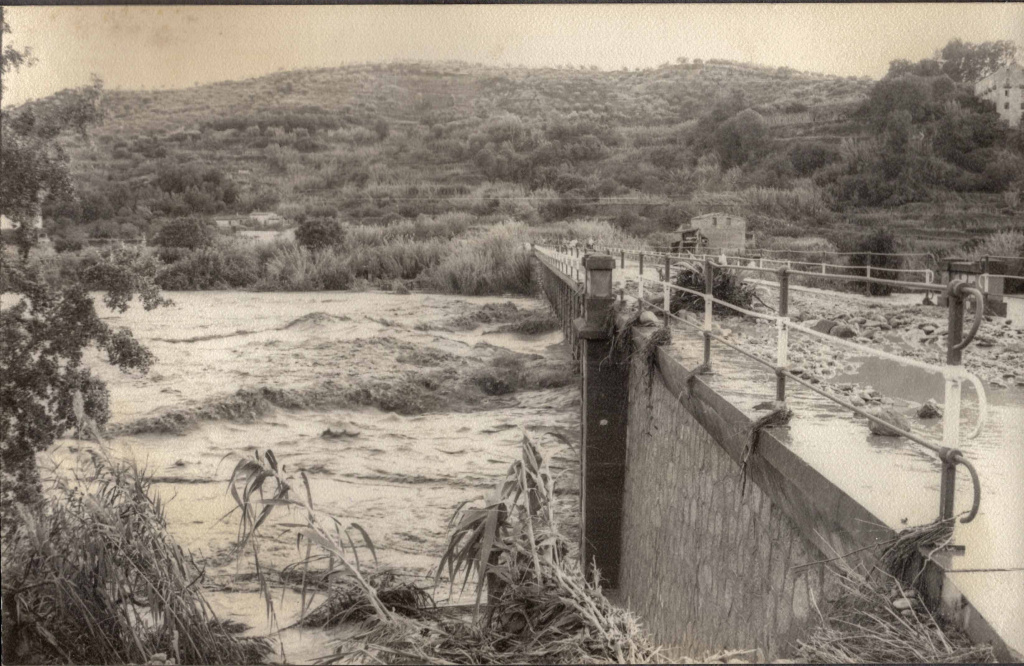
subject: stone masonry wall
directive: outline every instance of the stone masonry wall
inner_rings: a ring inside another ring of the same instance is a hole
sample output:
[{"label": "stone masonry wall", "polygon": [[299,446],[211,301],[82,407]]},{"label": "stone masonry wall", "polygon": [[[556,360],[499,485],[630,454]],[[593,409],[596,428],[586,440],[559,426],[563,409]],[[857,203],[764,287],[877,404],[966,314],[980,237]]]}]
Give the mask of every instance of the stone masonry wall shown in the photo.
[{"label": "stone masonry wall", "polygon": [[793,523],[750,478],[742,495],[740,466],[721,448],[666,387],[659,373],[637,354],[631,366],[620,594],[673,656],[700,656],[708,651],[760,648],[763,658],[783,657],[802,627],[816,615],[814,607],[826,583],[823,565],[799,566],[825,559],[814,545],[802,537]]}]

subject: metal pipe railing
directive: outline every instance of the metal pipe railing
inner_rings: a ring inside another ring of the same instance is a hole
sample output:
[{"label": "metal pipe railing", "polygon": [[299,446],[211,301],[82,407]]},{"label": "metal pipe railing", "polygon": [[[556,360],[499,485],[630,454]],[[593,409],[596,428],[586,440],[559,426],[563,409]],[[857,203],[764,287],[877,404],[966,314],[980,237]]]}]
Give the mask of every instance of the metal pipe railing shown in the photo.
[{"label": "metal pipe railing", "polygon": [[[956,465],[968,467],[975,488],[972,508],[961,522],[969,522],[976,515],[980,499],[980,484],[976,471],[958,448],[959,441],[961,384],[964,379],[972,381],[978,394],[979,414],[977,426],[970,437],[976,437],[986,418],[986,401],[983,387],[978,379],[964,370],[961,363],[963,350],[975,336],[981,321],[985,295],[977,288],[961,281],[942,286],[870,278],[870,282],[907,285],[933,292],[946,291],[949,297],[949,315],[947,365],[941,367],[830,336],[790,321],[788,315],[792,275],[819,275],[785,268],[775,270],[713,262],[706,254],[701,263],[705,289],[703,293],[672,283],[672,260],[680,258],[666,253],[635,251],[619,248],[620,264],[624,269],[626,252],[634,252],[638,260],[638,293],[640,307],[649,306],[663,313],[667,327],[671,318],[702,332],[704,371],[711,371],[711,340],[715,341],[772,370],[776,378],[776,400],[783,403],[786,398],[786,381],[792,380],[835,403],[891,430],[934,453],[942,464],[940,491],[940,518],[952,518]],[[943,419],[943,441],[940,446],[843,400],[799,377],[788,369],[789,331],[792,327],[827,343],[835,344],[942,374],[946,383],[946,395]],[[768,272],[778,275],[779,309],[776,315],[754,312],[716,298],[713,289],[716,269]],[[745,315],[774,320],[777,328],[777,350],[774,364],[714,333],[713,307],[716,303]],[[688,293],[704,299],[704,318],[701,327],[671,312],[671,294],[673,290]],[[646,277],[643,268],[645,255],[664,258],[664,273],[656,280]],[[967,335],[963,336],[963,298],[975,298],[975,315]],[[647,282],[662,289],[662,305],[645,300],[645,286]],[[836,278],[866,281],[865,277],[828,275]]]}]

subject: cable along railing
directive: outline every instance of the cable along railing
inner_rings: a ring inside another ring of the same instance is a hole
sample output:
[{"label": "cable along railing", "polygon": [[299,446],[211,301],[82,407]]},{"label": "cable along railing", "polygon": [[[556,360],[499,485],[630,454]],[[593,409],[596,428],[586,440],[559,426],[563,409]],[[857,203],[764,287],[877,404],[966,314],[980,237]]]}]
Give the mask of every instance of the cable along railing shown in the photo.
[{"label": "cable along railing", "polygon": [[[708,258],[720,265],[755,265],[759,268],[778,268],[785,267],[790,270],[800,270],[809,277],[832,276],[847,277],[864,284],[870,284],[863,279],[889,279],[886,275],[897,275],[901,277],[899,288],[920,290],[921,285],[936,284],[937,273],[946,273],[946,283],[952,281],[952,275],[959,271],[953,267],[958,264],[970,264],[975,266],[977,285],[986,296],[1004,297],[1013,294],[1006,294],[1001,289],[992,293],[992,279],[1024,282],[1024,274],[997,271],[998,262],[1021,262],[1024,258],[1002,255],[987,255],[974,262],[952,257],[940,260],[931,253],[831,252],[833,251],[759,249],[754,253],[737,254],[702,252],[691,252],[684,255],[644,250],[643,254],[649,257],[671,256],[681,259],[701,260]],[[842,264],[819,260],[795,259],[789,256],[774,258],[765,253],[789,254],[826,254],[836,257],[862,256],[865,264]],[[875,259],[880,257],[916,258],[925,256],[934,264],[933,268],[922,267],[916,268],[888,266],[874,263]],[[638,251],[621,248],[601,248],[616,256],[623,251],[636,253]],[[923,280],[908,282],[901,279],[903,275],[920,275]]]},{"label": "cable along railing", "polygon": [[[844,408],[882,426],[931,452],[941,463],[939,520],[951,520],[954,516],[956,466],[963,465],[971,477],[973,488],[972,506],[959,521],[966,524],[974,519],[980,507],[980,482],[976,469],[959,448],[962,384],[967,381],[974,387],[978,401],[978,419],[966,438],[973,439],[979,436],[987,418],[987,401],[984,387],[979,378],[964,368],[961,355],[978,332],[984,313],[984,294],[978,287],[962,280],[954,280],[948,284],[894,280],[874,277],[826,273],[826,279],[882,284],[934,293],[945,293],[949,298],[946,365],[937,365],[830,335],[793,321],[789,317],[790,291],[816,291],[790,284],[791,276],[823,277],[821,273],[753,265],[732,265],[714,262],[710,256],[680,255],[623,248],[601,247],[603,251],[620,258],[620,268],[637,279],[637,297],[640,308],[648,307],[661,312],[666,326],[675,321],[699,331],[703,337],[703,372],[710,372],[712,365],[712,340],[771,370],[776,375],[776,402],[785,403],[787,382],[792,381]],[[942,417],[942,442],[936,443],[900,427],[817,386],[794,373],[789,366],[789,330],[794,330],[825,343],[941,375],[944,379],[944,407]],[[773,314],[743,308],[713,295],[714,274],[717,269],[774,276],[777,281],[744,279],[763,287],[774,286],[778,291],[778,312]],[[764,358],[756,352],[715,333],[714,308],[716,304],[746,316],[774,322],[776,327],[776,355],[774,361]],[[704,304],[703,321],[698,324],[671,311],[672,293],[686,293],[701,299]],[[538,247],[537,251],[557,258],[559,269],[568,275],[582,276],[581,257],[586,253],[583,247],[562,251]],[[672,283],[673,270],[700,270],[706,289],[702,292]],[[974,310],[970,328],[964,333],[965,301],[973,300]],[[626,268],[627,256],[638,264],[633,271]],[[646,297],[655,298],[660,289],[662,304]],[[680,262],[688,262],[689,266],[676,266]],[[834,292],[837,297],[845,296],[844,292]],[[658,277],[649,277],[652,268]]]}]

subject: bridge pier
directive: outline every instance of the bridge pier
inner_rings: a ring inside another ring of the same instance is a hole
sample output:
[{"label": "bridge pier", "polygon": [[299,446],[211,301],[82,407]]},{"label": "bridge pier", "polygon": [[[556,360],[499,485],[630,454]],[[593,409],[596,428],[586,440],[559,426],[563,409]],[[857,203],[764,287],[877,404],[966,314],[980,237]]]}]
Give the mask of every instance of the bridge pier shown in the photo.
[{"label": "bridge pier", "polygon": [[581,559],[588,576],[594,563],[600,572],[602,586],[613,589],[618,587],[621,556],[621,539],[626,457],[629,366],[626,359],[628,350],[614,350],[613,328],[610,324],[615,299],[612,290],[612,271],[616,262],[610,255],[588,255],[582,260],[586,270],[584,316],[575,320],[573,324],[581,344],[582,388],[581,491]]}]

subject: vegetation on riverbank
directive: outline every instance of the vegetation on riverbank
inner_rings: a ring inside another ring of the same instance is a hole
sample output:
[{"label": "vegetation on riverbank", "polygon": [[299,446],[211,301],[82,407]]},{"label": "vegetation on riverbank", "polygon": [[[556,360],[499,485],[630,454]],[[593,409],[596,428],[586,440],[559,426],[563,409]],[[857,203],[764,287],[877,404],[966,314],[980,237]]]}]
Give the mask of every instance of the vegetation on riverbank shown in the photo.
[{"label": "vegetation on riverbank", "polygon": [[77,468],[68,477],[57,477],[45,491],[46,505],[19,505],[20,527],[3,545],[3,663],[143,664],[159,653],[179,664],[261,664],[271,645],[265,638],[240,638],[216,617],[202,593],[203,569],[169,536],[161,499],[152,491],[150,477],[133,463],[111,459],[101,447],[81,457]]},{"label": "vegetation on riverbank", "polygon": [[[346,524],[316,509],[305,474],[289,477],[270,451],[239,462],[228,485],[239,506],[242,544],[259,553],[260,530],[272,513],[286,513],[298,519],[289,529],[297,533],[302,556],[295,566],[316,585],[302,585],[303,608],[312,607],[314,590],[326,586],[325,599],[301,622],[319,624],[347,615],[364,618],[358,634],[340,643],[323,663],[494,663],[648,663],[659,660],[659,652],[632,613],[612,605],[593,581],[600,575],[585,576],[562,533],[554,509],[554,482],[539,447],[524,435],[521,460],[516,460],[481,507],[460,508],[452,518],[447,549],[437,568],[436,586],[443,574],[453,587],[461,577],[474,580],[476,600],[471,613],[438,613],[428,589],[399,583],[395,577],[366,574],[360,564],[359,550],[374,552],[372,539],[356,523]],[[261,576],[269,609],[273,604],[265,578]],[[394,605],[384,602],[388,598],[400,600]],[[274,500],[262,501],[264,493]]]}]

